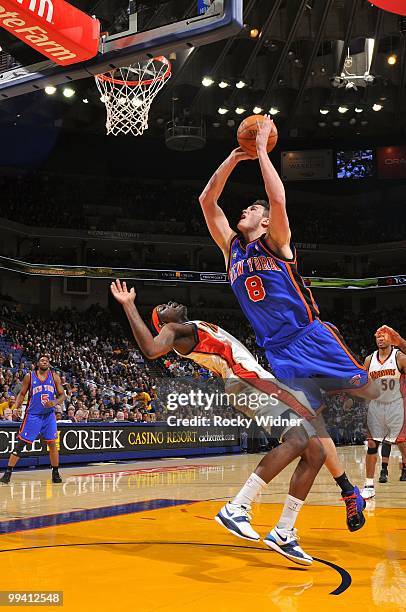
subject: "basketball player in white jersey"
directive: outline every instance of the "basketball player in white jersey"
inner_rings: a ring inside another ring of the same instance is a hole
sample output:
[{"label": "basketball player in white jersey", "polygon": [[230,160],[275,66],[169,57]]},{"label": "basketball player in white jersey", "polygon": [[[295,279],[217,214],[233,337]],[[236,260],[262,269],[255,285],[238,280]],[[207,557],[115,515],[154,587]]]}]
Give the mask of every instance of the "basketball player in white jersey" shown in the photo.
[{"label": "basketball player in white jersey", "polygon": [[[300,565],[311,565],[313,560],[298,544],[297,534],[294,524],[317,474],[324,463],[325,457],[323,446],[314,431],[311,422],[315,415],[302,391],[293,392],[278,381],[259,365],[255,358],[236,338],[217,326],[200,321],[189,321],[187,317],[187,307],[173,302],[155,307],[152,316],[152,322],[159,335],[154,338],[139,314],[134,302],[135,290],[128,291],[126,285],[118,280],[110,285],[112,294],[123,307],[138,345],[147,359],[156,359],[173,350],[181,357],[189,359],[203,366],[224,380],[226,391],[229,397],[243,396],[244,404],[236,403],[235,408],[251,418],[265,415],[290,419],[301,420],[302,426],[288,426],[281,432],[282,444],[266,455],[236,497],[222,508],[215,518],[217,522],[239,537],[258,542],[260,537],[251,526],[250,505],[264,487],[291,462],[300,456],[300,460],[291,479],[289,493],[278,525],[264,538],[264,543],[277,552]],[[250,400],[253,394],[258,396],[258,392],[269,401],[253,404]],[[278,398],[278,403],[271,401],[271,396]]]},{"label": "basketball player in white jersey", "polygon": [[[365,359],[365,366],[368,370],[370,379],[379,381],[381,389],[381,394],[379,398],[370,402],[368,406],[367,420],[368,436],[368,449],[366,459],[366,479],[364,487],[361,493],[365,500],[375,496],[374,477],[377,460],[378,446],[384,441],[398,445],[402,455],[403,466],[406,466],[406,355],[392,345],[387,334],[377,332],[376,337],[377,350]],[[406,471],[405,467],[402,471],[401,480]]]},{"label": "basketball player in white jersey", "polygon": [[[379,327],[376,333],[376,336],[383,335],[385,336],[388,342],[399,349],[402,353],[406,354],[406,341],[397,331],[390,327],[386,325]],[[400,481],[406,481],[406,463],[403,457],[402,459],[402,463]]]}]

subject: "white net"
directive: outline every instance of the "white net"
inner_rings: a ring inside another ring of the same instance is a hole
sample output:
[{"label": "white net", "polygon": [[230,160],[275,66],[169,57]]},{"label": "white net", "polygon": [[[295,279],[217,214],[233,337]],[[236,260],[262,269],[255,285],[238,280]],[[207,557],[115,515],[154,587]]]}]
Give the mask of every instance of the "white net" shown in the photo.
[{"label": "white net", "polygon": [[165,57],[152,58],[143,63],[137,63],[127,67],[118,68],[108,73],[96,75],[95,80],[106,108],[107,117],[106,124],[107,134],[117,135],[122,134],[142,135],[147,128],[150,108],[155,97],[162,88],[167,80],[171,75],[171,64]]}]

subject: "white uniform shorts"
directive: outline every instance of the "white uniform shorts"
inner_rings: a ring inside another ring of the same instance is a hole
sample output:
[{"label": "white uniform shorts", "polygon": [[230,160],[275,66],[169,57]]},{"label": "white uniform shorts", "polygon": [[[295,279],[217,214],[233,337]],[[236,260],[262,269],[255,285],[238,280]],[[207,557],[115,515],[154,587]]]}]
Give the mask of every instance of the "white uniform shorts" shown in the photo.
[{"label": "white uniform shorts", "polygon": [[368,438],[378,441],[386,441],[394,444],[406,441],[406,405],[402,397],[392,402],[385,403],[374,400],[369,403],[367,415]]}]

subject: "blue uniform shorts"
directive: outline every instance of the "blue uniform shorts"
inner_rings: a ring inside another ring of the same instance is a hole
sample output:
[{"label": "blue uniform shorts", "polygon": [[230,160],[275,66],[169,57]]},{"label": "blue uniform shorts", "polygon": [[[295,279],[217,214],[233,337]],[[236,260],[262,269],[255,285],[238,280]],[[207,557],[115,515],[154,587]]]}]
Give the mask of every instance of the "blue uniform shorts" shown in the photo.
[{"label": "blue uniform shorts", "polygon": [[50,413],[42,415],[38,414],[32,414],[28,413],[24,419],[18,434],[18,438],[25,442],[32,443],[40,436],[47,442],[49,442],[57,439],[57,424],[55,414],[52,410]]},{"label": "blue uniform shorts", "polygon": [[368,383],[368,374],[363,365],[358,362],[356,358],[345,344],[338,331],[332,324],[316,320],[297,334],[288,344],[274,347],[266,351],[266,355],[275,377],[292,389],[302,390],[305,394],[314,410],[320,409],[324,404],[322,391],[327,392],[334,392],[358,390]]}]

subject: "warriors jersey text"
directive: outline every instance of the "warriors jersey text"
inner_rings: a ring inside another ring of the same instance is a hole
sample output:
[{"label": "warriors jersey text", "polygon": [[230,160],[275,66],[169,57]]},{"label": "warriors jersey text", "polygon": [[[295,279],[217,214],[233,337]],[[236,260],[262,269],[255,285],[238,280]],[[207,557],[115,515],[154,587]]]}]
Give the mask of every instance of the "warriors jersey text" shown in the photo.
[{"label": "warriors jersey text", "polygon": [[381,403],[388,403],[402,399],[402,387],[404,387],[404,377],[399,370],[396,358],[398,350],[392,347],[392,351],[386,360],[382,362],[379,359],[379,354],[376,350],[372,355],[369,367],[369,377],[380,382],[381,394],[377,401]]},{"label": "warriors jersey text", "polygon": [[188,324],[194,325],[196,330],[196,345],[191,353],[184,355],[178,354],[193,361],[209,370],[216,375],[224,379],[229,379],[238,376],[244,377],[249,373],[255,373],[258,377],[269,378],[272,376],[259,365],[252,354],[233,336],[221,328],[215,325],[201,321],[192,321]]}]

